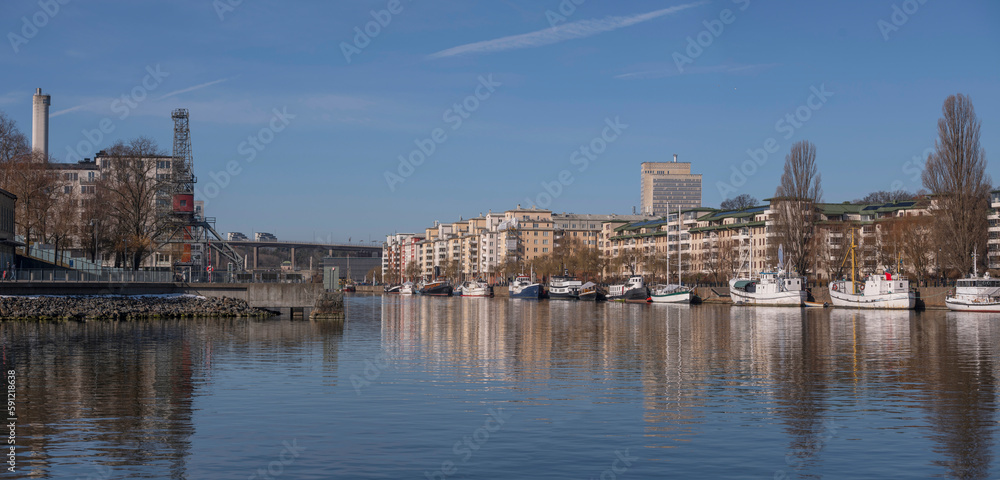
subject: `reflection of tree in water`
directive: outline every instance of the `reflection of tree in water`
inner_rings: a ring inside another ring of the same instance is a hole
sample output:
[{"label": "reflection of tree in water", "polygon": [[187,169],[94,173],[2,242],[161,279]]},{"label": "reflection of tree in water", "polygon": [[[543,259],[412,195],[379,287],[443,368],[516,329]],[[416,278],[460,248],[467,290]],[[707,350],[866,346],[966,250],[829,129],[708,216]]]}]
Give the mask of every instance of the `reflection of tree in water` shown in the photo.
[{"label": "reflection of tree in water", "polygon": [[[996,334],[977,335],[962,346],[959,329],[963,327],[952,320],[940,318],[932,320],[919,318],[911,323],[912,364],[906,369],[901,383],[923,391],[926,395],[919,404],[928,411],[928,420],[934,430],[932,437],[939,445],[934,449],[945,457],[932,462],[946,469],[948,478],[988,479],[992,457],[993,439],[996,420],[996,391],[992,356],[995,352],[980,355],[980,351],[990,352]],[[974,329],[984,328],[982,322],[963,326]]]},{"label": "reflection of tree in water", "polygon": [[19,420],[22,430],[18,445],[22,453],[22,469],[41,475],[49,475],[54,452],[75,452],[82,463],[93,465],[79,470],[84,475],[105,472],[112,474],[121,466],[158,465],[173,478],[185,476],[184,459],[190,448],[189,437],[194,432],[191,424],[192,378],[203,353],[192,347],[187,334],[174,320],[157,322],[25,323],[5,324],[0,332],[6,345],[10,345],[8,362],[14,365],[22,382],[19,386]]},{"label": "reflection of tree in water", "polygon": [[[20,472],[33,476],[50,476],[62,478],[123,478],[139,469],[144,475],[157,478],[188,478],[187,459],[191,452],[193,398],[204,383],[210,383],[213,358],[221,355],[275,362],[308,362],[308,355],[291,355],[303,349],[304,339],[318,339],[324,344],[324,353],[338,348],[344,326],[305,322],[267,321],[223,319],[187,319],[126,322],[53,323],[6,322],[0,325],[0,338],[6,347],[7,363],[16,370],[18,381],[18,453]],[[338,359],[324,356],[324,365],[336,365]]]},{"label": "reflection of tree in water", "polygon": [[799,328],[792,324],[782,325],[781,330],[800,335],[788,338],[786,348],[769,348],[769,361],[775,389],[773,393],[776,406],[775,414],[784,424],[790,439],[789,449],[785,457],[786,463],[783,467],[794,469],[815,466],[820,460],[820,453],[833,434],[831,421],[824,421],[829,385],[834,382],[833,343],[831,339],[829,319],[807,314],[800,321]]}]

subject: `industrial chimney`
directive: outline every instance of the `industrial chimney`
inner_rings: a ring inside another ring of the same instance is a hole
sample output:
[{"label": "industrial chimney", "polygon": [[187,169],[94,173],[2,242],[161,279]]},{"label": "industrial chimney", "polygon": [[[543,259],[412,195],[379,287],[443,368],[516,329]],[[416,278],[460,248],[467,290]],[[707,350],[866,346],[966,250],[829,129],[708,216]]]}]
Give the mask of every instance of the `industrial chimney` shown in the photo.
[{"label": "industrial chimney", "polygon": [[48,132],[49,116],[50,96],[42,94],[41,88],[37,88],[33,100],[32,148],[33,152],[41,153],[46,162],[48,158]]},{"label": "industrial chimney", "polygon": [[676,163],[677,163],[678,156],[677,154],[673,154],[673,162]]}]

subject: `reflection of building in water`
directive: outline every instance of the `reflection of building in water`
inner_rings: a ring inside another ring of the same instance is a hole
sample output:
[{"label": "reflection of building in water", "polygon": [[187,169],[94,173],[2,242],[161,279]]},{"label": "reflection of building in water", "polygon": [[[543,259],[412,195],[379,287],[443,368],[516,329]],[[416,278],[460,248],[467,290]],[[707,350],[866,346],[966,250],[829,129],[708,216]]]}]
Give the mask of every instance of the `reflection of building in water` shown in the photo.
[{"label": "reflection of building in water", "polygon": [[[533,394],[562,384],[580,387],[584,393],[604,396],[592,400],[575,398],[568,413],[579,424],[619,395],[628,403],[632,391],[641,397],[645,447],[676,447],[701,434],[704,415],[722,400],[732,408],[779,425],[788,449],[781,456],[803,470],[834,463],[831,442],[842,442],[844,417],[869,408],[865,403],[919,405],[927,414],[931,435],[913,425],[911,435],[932,437],[949,476],[983,479],[992,460],[993,426],[996,414],[995,359],[1000,353],[1000,328],[987,321],[957,321],[951,314],[779,308],[686,307],[522,301],[487,299],[387,298],[382,299],[383,344],[415,349],[432,368],[440,364],[468,376],[471,382],[497,382],[499,388],[515,389],[519,398],[556,402]],[[782,461],[774,469],[792,468]],[[728,400],[714,397],[720,393],[732,396]]]}]

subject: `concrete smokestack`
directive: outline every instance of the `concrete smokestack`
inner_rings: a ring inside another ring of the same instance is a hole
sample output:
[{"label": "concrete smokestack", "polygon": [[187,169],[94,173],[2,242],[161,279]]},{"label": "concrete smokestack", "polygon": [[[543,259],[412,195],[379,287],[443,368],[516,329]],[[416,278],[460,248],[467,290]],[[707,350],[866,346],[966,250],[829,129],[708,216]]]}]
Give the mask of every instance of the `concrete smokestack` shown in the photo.
[{"label": "concrete smokestack", "polygon": [[33,100],[32,148],[33,151],[42,154],[44,159],[48,159],[49,109],[51,100],[49,95],[42,95],[41,88],[37,88]]}]

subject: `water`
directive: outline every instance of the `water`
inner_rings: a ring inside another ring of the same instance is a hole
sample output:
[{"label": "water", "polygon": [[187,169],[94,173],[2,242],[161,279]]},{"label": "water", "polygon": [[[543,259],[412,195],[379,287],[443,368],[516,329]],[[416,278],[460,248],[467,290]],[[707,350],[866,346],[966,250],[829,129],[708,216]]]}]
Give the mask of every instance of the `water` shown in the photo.
[{"label": "water", "polygon": [[5,367],[16,371],[17,468],[8,478],[189,478],[193,479],[338,478],[490,479],[497,478],[996,478],[997,382],[1000,337],[995,316],[942,312],[872,312],[696,306],[604,304],[496,299],[350,296],[344,325],[288,319],[64,323],[0,323]]}]

